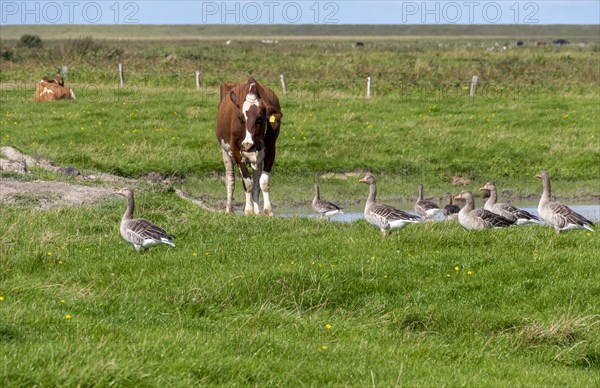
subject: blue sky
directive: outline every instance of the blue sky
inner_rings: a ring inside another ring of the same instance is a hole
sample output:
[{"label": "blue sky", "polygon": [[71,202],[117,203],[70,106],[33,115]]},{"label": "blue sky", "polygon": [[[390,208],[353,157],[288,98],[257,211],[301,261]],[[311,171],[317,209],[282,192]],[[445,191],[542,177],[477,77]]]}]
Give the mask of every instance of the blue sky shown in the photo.
[{"label": "blue sky", "polygon": [[217,0],[213,1],[127,1],[107,0],[85,1],[67,0],[45,1],[0,0],[0,25],[33,24],[323,24],[533,24],[600,24],[600,0],[560,1],[556,0],[528,1],[448,0],[384,1],[349,0],[323,1],[280,1],[276,0],[236,1]]}]

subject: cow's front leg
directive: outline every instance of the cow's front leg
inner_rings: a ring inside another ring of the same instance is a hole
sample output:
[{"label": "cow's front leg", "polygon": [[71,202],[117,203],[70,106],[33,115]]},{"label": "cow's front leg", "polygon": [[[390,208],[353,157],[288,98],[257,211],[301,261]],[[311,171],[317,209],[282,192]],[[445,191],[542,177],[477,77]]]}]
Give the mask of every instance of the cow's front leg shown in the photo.
[{"label": "cow's front leg", "polygon": [[260,214],[259,200],[260,190],[261,190],[260,179],[262,175],[263,169],[263,163],[265,154],[263,150],[256,152],[255,161],[251,164],[253,169],[253,208],[255,214]]},{"label": "cow's front leg", "polygon": [[265,171],[260,176],[260,188],[262,192],[263,196],[264,207],[264,214],[269,216],[273,216],[272,206],[270,200],[269,196],[270,184],[270,180],[271,174]]},{"label": "cow's front leg", "polygon": [[252,197],[253,191],[253,180],[248,171],[246,165],[242,163],[239,166],[242,177],[242,181],[244,186],[246,200],[245,203],[244,214],[248,215],[250,214],[254,214],[254,209]]},{"label": "cow's front leg", "polygon": [[226,213],[231,213],[233,205],[233,195],[235,187],[234,162],[230,154],[226,150],[222,149],[222,155],[225,168],[225,179],[227,194],[226,209]]},{"label": "cow's front leg", "polygon": [[272,206],[270,200],[269,191],[270,193],[270,187],[271,173],[276,154],[276,142],[279,132],[279,125],[277,125],[277,131],[272,128],[267,130],[267,138],[265,141],[266,146],[265,149],[265,154],[263,166],[263,172],[260,177],[260,186],[263,194],[264,210],[265,215],[273,216]]},{"label": "cow's front leg", "polygon": [[246,165],[246,161],[242,157],[241,151],[239,149],[235,148],[232,153],[235,161],[240,171],[242,177],[242,181],[244,188],[246,198],[246,202],[244,212],[246,214],[253,214],[252,197],[252,193],[253,185],[252,178],[249,173]]}]

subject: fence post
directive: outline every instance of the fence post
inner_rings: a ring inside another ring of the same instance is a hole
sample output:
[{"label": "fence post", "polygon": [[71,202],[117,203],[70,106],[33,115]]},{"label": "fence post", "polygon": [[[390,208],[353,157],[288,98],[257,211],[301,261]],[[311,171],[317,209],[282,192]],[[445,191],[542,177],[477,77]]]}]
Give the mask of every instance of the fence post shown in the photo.
[{"label": "fence post", "polygon": [[123,66],[120,62],[118,65],[119,75],[119,84],[122,89],[124,86],[124,79],[123,70]]},{"label": "fence post", "polygon": [[474,75],[472,78],[470,89],[470,96],[472,99],[475,95],[475,91],[478,79],[478,76]]},{"label": "fence post", "polygon": [[287,94],[287,91],[285,79],[283,74],[280,75],[280,79],[282,86],[283,94]]},{"label": "fence post", "polygon": [[65,79],[67,78],[68,70],[68,66],[64,65],[62,65],[61,70],[61,75],[63,79]]},{"label": "fence post", "polygon": [[371,76],[368,76],[367,79],[367,98],[370,98],[371,96]]},{"label": "fence post", "polygon": [[195,73],[196,90],[200,90],[200,82],[201,72],[197,70]]}]

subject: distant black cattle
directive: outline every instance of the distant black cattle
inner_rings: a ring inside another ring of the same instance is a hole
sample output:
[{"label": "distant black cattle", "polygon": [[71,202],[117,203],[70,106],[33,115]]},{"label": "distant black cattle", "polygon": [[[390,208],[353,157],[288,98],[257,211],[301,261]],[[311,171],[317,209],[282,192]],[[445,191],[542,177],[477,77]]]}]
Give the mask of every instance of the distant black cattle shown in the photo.
[{"label": "distant black cattle", "polygon": [[362,47],[366,45],[362,42],[358,41],[354,43],[353,46],[354,47]]},{"label": "distant black cattle", "polygon": [[556,45],[566,45],[570,43],[570,42],[564,39],[556,39],[558,40],[553,40],[553,44]]},{"label": "distant black cattle", "polygon": [[523,46],[524,44],[524,42],[522,41],[517,41],[516,44],[518,46]]}]

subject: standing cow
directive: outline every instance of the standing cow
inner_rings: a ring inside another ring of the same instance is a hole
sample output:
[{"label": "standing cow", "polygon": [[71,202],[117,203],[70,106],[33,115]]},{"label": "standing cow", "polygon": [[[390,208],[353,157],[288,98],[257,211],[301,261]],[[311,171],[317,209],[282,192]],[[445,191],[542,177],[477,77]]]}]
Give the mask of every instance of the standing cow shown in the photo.
[{"label": "standing cow", "polygon": [[[279,132],[282,115],[279,101],[276,95],[270,88],[258,84],[255,78],[251,77],[242,84],[227,82],[221,85],[221,101],[219,106],[216,127],[216,135],[222,150],[222,155],[226,172],[227,201],[226,212],[232,212],[233,193],[235,185],[234,168],[234,162],[238,167],[242,176],[242,180],[246,196],[245,214],[259,214],[259,190],[263,192],[264,213],[269,216],[273,215],[272,207],[269,196],[271,170],[274,163],[276,151],[276,142]],[[247,169],[249,164],[252,168],[252,177]]]}]

